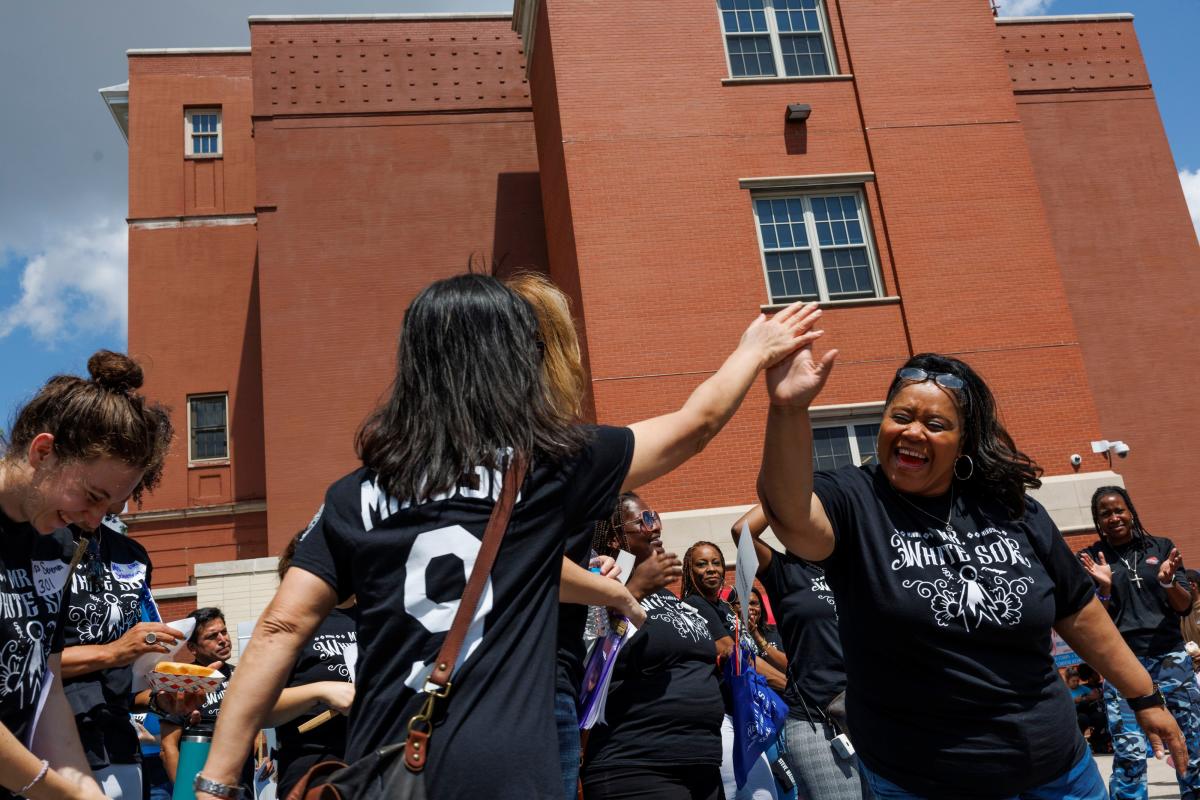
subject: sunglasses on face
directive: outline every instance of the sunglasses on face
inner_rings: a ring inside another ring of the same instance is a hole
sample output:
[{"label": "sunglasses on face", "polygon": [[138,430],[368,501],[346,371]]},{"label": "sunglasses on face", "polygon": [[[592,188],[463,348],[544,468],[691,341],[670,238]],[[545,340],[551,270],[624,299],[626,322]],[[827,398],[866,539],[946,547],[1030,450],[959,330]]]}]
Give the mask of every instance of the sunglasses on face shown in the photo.
[{"label": "sunglasses on face", "polygon": [[649,510],[643,510],[640,515],[630,520],[621,523],[616,527],[623,528],[629,525],[638,525],[646,530],[653,530],[660,526],[661,522],[659,515],[655,511]]},{"label": "sunglasses on face", "polygon": [[903,380],[918,383],[933,379],[938,385],[951,390],[960,391],[965,388],[965,382],[959,376],[949,373],[930,372],[918,367],[904,367],[897,372],[897,377]]}]

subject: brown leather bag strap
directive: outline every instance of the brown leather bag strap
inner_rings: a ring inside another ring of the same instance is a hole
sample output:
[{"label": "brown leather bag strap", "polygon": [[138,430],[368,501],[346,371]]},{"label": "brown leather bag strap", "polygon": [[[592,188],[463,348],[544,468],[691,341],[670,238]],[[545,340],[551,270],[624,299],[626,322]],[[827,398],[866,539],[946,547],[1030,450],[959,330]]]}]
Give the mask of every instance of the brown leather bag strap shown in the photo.
[{"label": "brown leather bag strap", "polygon": [[425,686],[426,699],[421,710],[409,720],[404,750],[404,763],[409,772],[420,773],[427,762],[436,701],[447,696],[450,690],[450,679],[462,645],[495,560],[516,500],[516,496],[525,477],[528,464],[527,455],[518,451],[513,457],[505,473],[500,497],[493,507],[476,560],[450,629],[439,652],[434,668]]},{"label": "brown leather bag strap", "polygon": [[504,475],[501,494],[491,513],[475,563],[451,627],[441,648],[433,671],[427,681],[443,689],[448,685],[467,631],[474,616],[485,585],[495,561],[503,537],[506,532],[518,491],[525,478],[528,462],[524,453],[516,452]]}]

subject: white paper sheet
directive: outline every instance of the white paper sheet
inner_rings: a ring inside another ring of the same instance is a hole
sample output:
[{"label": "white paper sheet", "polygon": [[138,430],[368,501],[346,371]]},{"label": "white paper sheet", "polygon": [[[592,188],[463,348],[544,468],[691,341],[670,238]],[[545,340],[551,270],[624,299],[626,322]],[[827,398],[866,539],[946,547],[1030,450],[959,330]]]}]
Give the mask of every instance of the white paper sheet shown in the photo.
[{"label": "white paper sheet", "polygon": [[636,557],[628,551],[620,550],[616,558],[616,564],[621,570],[618,578],[623,585],[627,583],[633,572],[636,562]]},{"label": "white paper sheet", "polygon": [[133,662],[132,673],[132,686],[134,694],[150,687],[149,674],[156,665],[164,661],[175,661],[185,646],[195,627],[196,621],[192,618],[188,617],[183,619],[165,624],[181,632],[184,636],[166,653],[147,653],[139,657]]},{"label": "white paper sheet", "polygon": [[758,558],[748,526],[744,522],[738,544],[735,577],[735,585],[740,603],[741,616],[743,627],[748,629],[749,599],[758,567]]},{"label": "white paper sheet", "polygon": [[348,669],[350,681],[353,683],[356,679],[356,668],[359,653],[357,643],[347,645],[343,652],[343,657]]}]

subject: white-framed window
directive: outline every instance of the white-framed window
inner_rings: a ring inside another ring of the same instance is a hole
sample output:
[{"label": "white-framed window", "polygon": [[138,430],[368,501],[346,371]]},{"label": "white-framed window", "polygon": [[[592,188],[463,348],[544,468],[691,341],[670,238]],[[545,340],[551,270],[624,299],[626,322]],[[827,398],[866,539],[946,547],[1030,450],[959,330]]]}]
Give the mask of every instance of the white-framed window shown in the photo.
[{"label": "white-framed window", "polygon": [[872,420],[857,420],[845,422],[814,422],[813,433],[813,470],[831,470],[850,465],[857,466],[872,462],[876,459],[876,441],[881,423],[876,418]]},{"label": "white-framed window", "polygon": [[186,109],[184,114],[185,128],[185,155],[192,157],[218,157],[222,155],[222,125],[220,108],[198,108],[194,109]]},{"label": "white-framed window", "polygon": [[763,194],[753,196],[753,206],[770,303],[781,303],[804,299],[822,301],[860,299],[880,296],[882,286],[863,193],[858,190],[825,190],[819,192]]},{"label": "white-framed window", "polygon": [[835,70],[827,18],[822,0],[717,0],[731,77],[819,76],[833,74]]},{"label": "white-framed window", "polygon": [[189,462],[227,460],[229,456],[228,439],[228,397],[226,393],[188,396]]}]

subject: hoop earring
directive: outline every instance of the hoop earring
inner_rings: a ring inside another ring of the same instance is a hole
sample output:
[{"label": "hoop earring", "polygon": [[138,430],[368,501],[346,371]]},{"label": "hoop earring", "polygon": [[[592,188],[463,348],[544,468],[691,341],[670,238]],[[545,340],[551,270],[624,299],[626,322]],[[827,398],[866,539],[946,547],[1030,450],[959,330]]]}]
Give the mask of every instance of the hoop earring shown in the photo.
[{"label": "hoop earring", "polygon": [[[954,477],[961,481],[967,481],[973,476],[974,470],[974,464],[973,459],[968,455],[964,454],[955,459],[953,470]],[[965,458],[970,466],[966,475],[960,475],[959,472],[958,467],[960,460]]]}]

